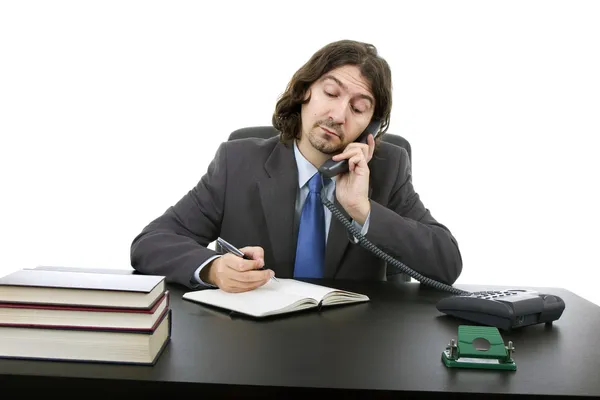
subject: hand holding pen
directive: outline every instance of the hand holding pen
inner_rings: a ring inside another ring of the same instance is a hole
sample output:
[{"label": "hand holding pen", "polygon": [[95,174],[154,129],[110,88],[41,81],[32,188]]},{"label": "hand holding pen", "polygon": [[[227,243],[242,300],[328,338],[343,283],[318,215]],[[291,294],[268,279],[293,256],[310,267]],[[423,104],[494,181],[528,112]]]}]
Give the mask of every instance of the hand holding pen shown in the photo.
[{"label": "hand holding pen", "polygon": [[[247,260],[253,259],[252,254],[255,250],[259,253],[262,261],[262,266],[258,270],[267,270],[264,266],[264,252],[262,248],[258,247],[247,247],[241,250],[231,244],[220,237],[217,240],[217,242],[224,251],[230,253]],[[273,272],[271,278],[277,281]],[[246,250],[246,255],[242,250]]]},{"label": "hand holding pen", "polygon": [[264,250],[260,247],[246,247],[238,249],[222,239],[218,237],[217,242],[226,254],[213,261],[210,265],[206,273],[206,282],[213,284],[225,291],[232,292],[243,292],[252,290],[265,284],[274,276],[274,271],[264,268]]}]

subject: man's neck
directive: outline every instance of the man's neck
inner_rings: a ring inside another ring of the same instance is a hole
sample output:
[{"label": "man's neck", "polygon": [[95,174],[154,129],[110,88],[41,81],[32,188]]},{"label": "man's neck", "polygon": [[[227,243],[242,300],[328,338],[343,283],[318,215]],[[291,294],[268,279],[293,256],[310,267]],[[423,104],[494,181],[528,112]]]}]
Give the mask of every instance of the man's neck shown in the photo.
[{"label": "man's neck", "polygon": [[308,139],[304,140],[300,139],[297,142],[298,149],[301,153],[306,159],[308,161],[314,166],[318,169],[323,163],[331,157],[330,155],[321,152],[314,148],[308,140]]}]

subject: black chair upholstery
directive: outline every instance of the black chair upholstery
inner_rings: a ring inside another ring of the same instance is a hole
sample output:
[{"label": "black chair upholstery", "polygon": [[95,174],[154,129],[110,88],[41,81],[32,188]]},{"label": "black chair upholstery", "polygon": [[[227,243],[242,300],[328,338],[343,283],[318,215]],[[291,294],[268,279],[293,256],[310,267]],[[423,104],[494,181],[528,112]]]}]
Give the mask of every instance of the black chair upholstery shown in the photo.
[{"label": "black chair upholstery", "polygon": [[[252,127],[247,127],[238,129],[232,132],[227,140],[233,140],[251,137],[262,138],[269,138],[278,135],[279,133],[273,126],[256,126]],[[409,142],[404,138],[398,135],[387,133],[383,136],[382,141],[396,145],[405,149],[409,156],[409,160],[412,160],[411,147]],[[387,281],[402,281],[409,282],[411,281],[411,277],[403,273],[397,274],[387,273]]]}]

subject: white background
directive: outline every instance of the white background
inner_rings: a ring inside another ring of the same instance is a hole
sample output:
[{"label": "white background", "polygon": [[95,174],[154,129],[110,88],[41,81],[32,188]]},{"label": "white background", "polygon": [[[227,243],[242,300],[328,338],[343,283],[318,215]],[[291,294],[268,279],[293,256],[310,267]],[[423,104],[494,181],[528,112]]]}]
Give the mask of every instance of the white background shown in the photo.
[{"label": "white background", "polygon": [[405,136],[413,146],[414,186],[435,218],[449,227],[459,241],[465,266],[458,283],[500,284],[563,287],[599,304],[599,212],[597,139],[600,132],[600,3],[593,1],[312,1],[292,2],[238,1],[21,1],[0,2],[1,255],[0,274],[41,264],[129,269],[130,242],[141,229],[192,188],[203,175],[220,142],[240,126],[269,125],[276,100],[295,71],[321,46],[344,37],[373,43],[393,67],[394,100],[390,132]]}]

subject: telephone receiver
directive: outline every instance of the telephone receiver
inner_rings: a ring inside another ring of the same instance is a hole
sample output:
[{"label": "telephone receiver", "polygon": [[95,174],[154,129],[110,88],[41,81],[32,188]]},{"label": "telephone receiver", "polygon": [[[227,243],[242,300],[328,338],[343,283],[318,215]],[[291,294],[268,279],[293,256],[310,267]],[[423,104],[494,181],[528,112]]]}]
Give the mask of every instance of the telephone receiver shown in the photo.
[{"label": "telephone receiver", "polygon": [[[339,174],[343,173],[348,172],[349,168],[348,164],[348,160],[344,160],[336,161],[329,159],[319,168],[319,172],[323,177],[327,178],[331,178]],[[363,132],[354,142],[367,143],[368,135],[370,132],[375,139],[378,136],[381,125],[381,121],[377,119],[373,119],[366,128]]]}]

